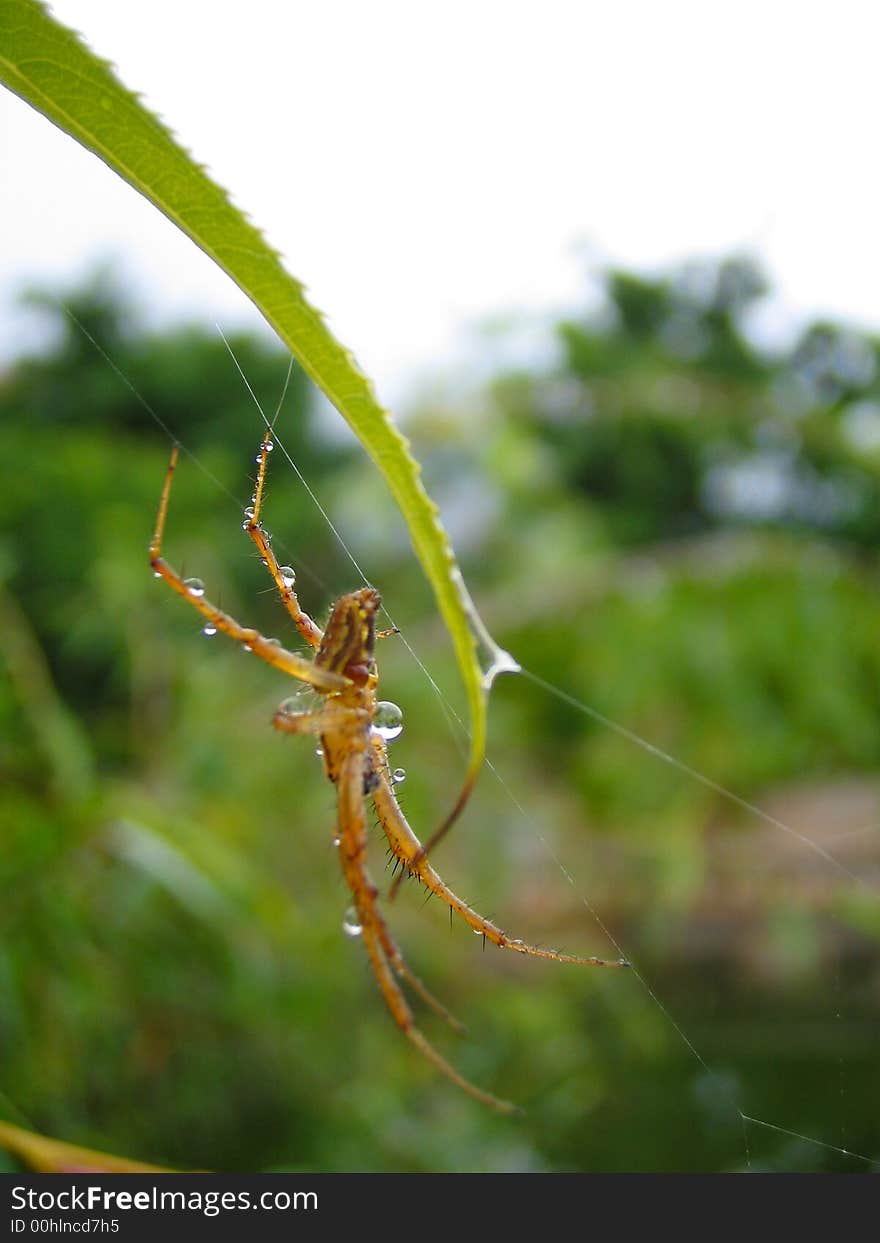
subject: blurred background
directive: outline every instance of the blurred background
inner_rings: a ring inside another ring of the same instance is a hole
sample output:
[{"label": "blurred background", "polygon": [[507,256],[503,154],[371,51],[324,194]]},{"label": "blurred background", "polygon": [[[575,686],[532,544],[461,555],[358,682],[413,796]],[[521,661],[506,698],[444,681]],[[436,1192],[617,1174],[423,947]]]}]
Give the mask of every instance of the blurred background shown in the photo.
[{"label": "blurred background", "polygon": [[[470,1029],[461,1041],[425,1015],[423,1028],[471,1080],[524,1106],[523,1117],[496,1117],[440,1079],[394,1029],[357,942],[342,933],[347,900],[332,846],[334,795],[309,744],[274,734],[268,721],[292,686],[218,635],[151,576],[145,560],[172,431],[190,451],[176,479],[167,534],[167,557],[242,621],[298,645],[241,525],[262,425],[213,320],[223,319],[234,354],[262,404],[276,410],[289,362],[197,254],[96,162],[14,100],[5,100],[7,154],[21,173],[4,186],[4,361],[0,382],[0,820],[3,905],[0,951],[0,1118],[73,1142],[179,1168],[331,1170],[876,1170],[880,1157],[880,730],[880,582],[880,335],[869,303],[878,261],[859,180],[868,174],[858,63],[817,101],[808,84],[837,73],[834,49],[866,46],[844,16],[831,33],[781,20],[718,33],[682,4],[652,45],[648,6],[623,6],[642,21],[626,35],[582,6],[550,5],[547,17],[436,18],[434,59],[396,5],[383,6],[360,44],[354,6],[329,5],[353,41],[306,24],[280,38],[265,8],[254,63],[284,47],[297,73],[268,72],[253,96],[220,88],[237,67],[230,28],[193,76],[198,30],[171,41],[154,4],[124,36],[104,4],[56,5],[160,110],[260,222],[302,239],[282,247],[397,406],[488,628],[528,672],[496,683],[490,711],[490,760],[468,813],[434,860],[448,883],[511,934],[576,953],[631,957],[638,974],[572,968],[488,950],[410,884],[389,914],[412,966]],[[458,674],[399,517],[341,423],[294,369],[279,420],[280,438],[344,539],[343,547],[280,451],[272,457],[266,516],[278,552],[296,568],[302,604],[322,621],[334,596],[361,583],[350,555],[378,587],[405,639],[382,643],[382,693],[404,708],[405,732],[391,745],[404,809],[422,837],[437,824],[463,771]],[[299,192],[253,181],[235,154],[259,119],[261,174],[298,172]],[[355,200],[328,181],[356,102]],[[373,871],[386,863],[377,831]]]}]

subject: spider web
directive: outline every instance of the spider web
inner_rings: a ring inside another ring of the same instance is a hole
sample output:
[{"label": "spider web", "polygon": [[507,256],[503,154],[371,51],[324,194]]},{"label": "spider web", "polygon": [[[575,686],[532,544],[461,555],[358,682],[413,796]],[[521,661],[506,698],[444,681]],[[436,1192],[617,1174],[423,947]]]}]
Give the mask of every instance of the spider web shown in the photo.
[{"label": "spider web", "polygon": [[[712,980],[698,954],[688,968],[687,938],[711,935],[696,917],[657,925],[677,960],[685,962],[684,981],[656,982],[658,956],[636,951],[633,921],[606,916],[608,892],[593,896],[584,877],[599,877],[612,852],[605,842],[571,858],[572,847],[559,848],[545,823],[540,792],[521,791],[504,762],[491,754],[486,764],[503,802],[515,813],[520,853],[529,854],[528,842],[534,842],[614,950],[633,964],[624,1023],[664,1028],[654,1042],[669,1056],[682,1085],[681,1117],[676,1123],[700,1128],[713,1155],[707,1167],[743,1171],[833,1169],[864,1172],[880,1169],[880,1137],[859,1115],[845,1030],[867,1028],[866,1055],[855,1060],[867,1075],[876,1067],[876,994],[880,955],[870,929],[862,936],[844,916],[851,903],[877,911],[876,865],[871,851],[861,853],[855,866],[839,848],[856,837],[876,841],[880,823],[824,825],[807,829],[747,799],[575,695],[524,667],[518,683],[568,712],[573,731],[581,717],[632,746],[634,783],[642,765],[663,765],[678,782],[698,785],[739,818],[740,840],[732,870],[718,862],[718,882],[760,886],[775,875],[779,907],[790,922],[811,922],[818,906],[823,926],[824,985],[805,1018],[822,1046],[821,1075],[811,1079],[809,1059],[793,1043],[784,1003],[800,969],[795,951],[787,969],[782,950],[773,955],[760,926],[768,912],[740,903],[746,914],[732,935],[745,944],[743,967],[733,945],[719,955],[741,971],[740,990],[753,993],[751,1022],[731,1034],[712,1024]],[[433,676],[402,623],[386,610],[389,624],[401,630],[400,643],[430,687],[455,743],[465,753],[467,732],[450,696]],[[274,435],[280,453],[363,583],[369,581],[348,541],[303,474],[276,427]],[[638,1115],[639,1096],[652,1093],[651,1076],[664,1071],[631,1057],[621,1107]],[[168,427],[67,308],[68,314],[168,437],[174,439]],[[793,1120],[786,1108],[792,1090],[770,1091],[774,1080],[784,1087],[789,1079],[802,1086],[806,1103]],[[224,336],[231,358],[256,407],[255,428],[266,425],[264,410]],[[196,456],[191,459],[240,510],[240,503]],[[323,579],[295,550],[290,554],[320,587]],[[270,423],[278,422],[291,373],[292,362]],[[779,1111],[769,1114],[755,1104],[779,1096]],[[846,985],[854,960],[859,968],[859,986]],[[733,838],[719,836],[721,853]],[[635,839],[627,848],[637,851],[645,844]],[[639,902],[650,904],[651,894],[640,893]],[[797,892],[805,873],[810,885]],[[575,952],[595,952],[580,943]]]}]

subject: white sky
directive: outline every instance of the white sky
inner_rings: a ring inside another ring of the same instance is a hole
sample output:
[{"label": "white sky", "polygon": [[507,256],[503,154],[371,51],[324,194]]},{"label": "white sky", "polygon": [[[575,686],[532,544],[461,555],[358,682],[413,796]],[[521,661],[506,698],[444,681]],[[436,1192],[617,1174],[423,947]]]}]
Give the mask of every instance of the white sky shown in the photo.
[{"label": "white sky", "polygon": [[[54,0],[52,10],[114,64],[276,244],[387,398],[402,392],[410,375],[449,359],[475,319],[494,313],[576,304],[585,284],[585,244],[592,259],[648,268],[698,254],[747,249],[764,261],[786,307],[800,315],[830,313],[875,327],[880,323],[877,142],[877,57],[880,11],[869,1],[736,3],[446,0],[443,4],[368,0],[250,0],[246,6],[207,0]],[[22,339],[9,314],[10,292],[23,279],[70,280],[103,255],[117,254],[160,316],[195,310],[209,321],[249,316],[247,300],[186,239],[93,157],[6,91],[0,93],[0,356],[9,356]]]}]

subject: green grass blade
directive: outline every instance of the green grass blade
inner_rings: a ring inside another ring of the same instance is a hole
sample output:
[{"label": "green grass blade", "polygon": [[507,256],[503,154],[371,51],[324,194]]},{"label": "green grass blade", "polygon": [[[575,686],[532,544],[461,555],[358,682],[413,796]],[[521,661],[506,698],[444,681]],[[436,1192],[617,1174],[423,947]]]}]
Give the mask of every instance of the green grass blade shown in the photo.
[{"label": "green grass blade", "polygon": [[0,1120],[0,1147],[12,1154],[32,1170],[47,1173],[76,1172],[143,1173],[167,1173],[172,1172],[162,1167],[144,1164],[114,1155],[84,1148],[45,1137],[35,1132],[29,1131]]},{"label": "green grass blade", "polygon": [[469,704],[471,748],[465,787],[470,788],[483,759],[486,729],[486,692],[495,673],[516,668],[515,662],[495,644],[481,622],[463,582],[436,507],[422,485],[419,466],[406,441],[377,400],[369,382],[306,299],[302,286],[283,269],[280,259],[255,228],[165,128],[115,76],[110,66],[90,52],[78,35],[57,23],[37,0],[0,0],[0,81],[95,154],[161,210],[234,280],[268,320],[305,370],[345,418],[381,472],[407,524],[414,550],[427,576],[452,639]]}]

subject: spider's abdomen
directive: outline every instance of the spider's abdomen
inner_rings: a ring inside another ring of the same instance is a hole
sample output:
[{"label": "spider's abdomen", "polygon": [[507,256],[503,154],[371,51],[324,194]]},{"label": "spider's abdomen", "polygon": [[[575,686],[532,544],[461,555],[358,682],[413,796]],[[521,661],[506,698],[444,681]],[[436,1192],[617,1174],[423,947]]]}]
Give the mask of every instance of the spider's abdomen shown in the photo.
[{"label": "spider's abdomen", "polygon": [[315,664],[327,670],[347,676],[358,685],[363,686],[370,676],[375,640],[375,615],[381,605],[381,597],[375,589],[368,587],[341,597],[334,606],[315,658]]}]

